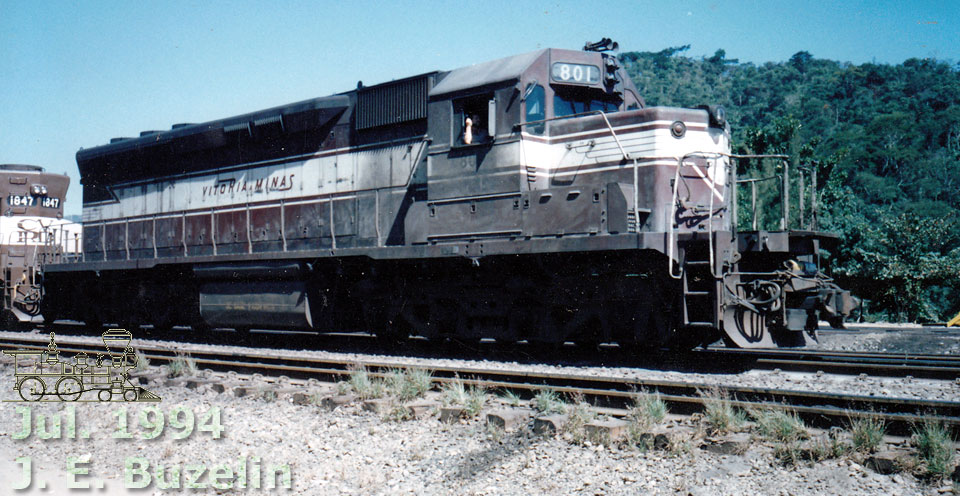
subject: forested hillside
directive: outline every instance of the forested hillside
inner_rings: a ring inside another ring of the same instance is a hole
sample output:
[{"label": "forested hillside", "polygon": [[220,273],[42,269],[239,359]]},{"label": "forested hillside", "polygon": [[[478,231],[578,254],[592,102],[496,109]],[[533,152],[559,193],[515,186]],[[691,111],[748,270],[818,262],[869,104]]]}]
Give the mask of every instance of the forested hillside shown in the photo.
[{"label": "forested hillside", "polygon": [[[720,104],[726,108],[733,135],[735,153],[789,153],[796,164],[817,169],[821,209],[820,228],[840,233],[842,241],[834,256],[834,272],[840,283],[867,301],[868,318],[898,321],[944,321],[960,310],[960,66],[930,59],[909,59],[898,65],[868,63],[858,65],[814,58],[809,52],[799,52],[784,63],[742,64],[719,50],[711,57],[701,59],[684,56],[688,46],[653,52],[629,52],[620,56],[648,105],[685,106]],[[777,208],[775,188],[762,189],[760,204],[769,210]],[[741,173],[764,174],[772,170],[751,170],[760,166],[752,163]],[[770,213],[765,221],[770,228],[777,213]]]}]

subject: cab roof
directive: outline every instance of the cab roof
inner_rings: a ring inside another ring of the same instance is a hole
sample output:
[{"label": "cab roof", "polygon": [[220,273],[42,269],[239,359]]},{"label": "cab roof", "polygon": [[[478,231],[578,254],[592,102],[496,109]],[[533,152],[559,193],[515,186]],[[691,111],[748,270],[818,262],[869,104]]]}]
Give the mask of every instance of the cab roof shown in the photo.
[{"label": "cab roof", "polygon": [[541,49],[535,51],[472,65],[450,71],[442,80],[433,87],[429,93],[429,98],[483,86],[509,81],[518,80],[527,69],[542,56],[546,54],[549,49]]}]

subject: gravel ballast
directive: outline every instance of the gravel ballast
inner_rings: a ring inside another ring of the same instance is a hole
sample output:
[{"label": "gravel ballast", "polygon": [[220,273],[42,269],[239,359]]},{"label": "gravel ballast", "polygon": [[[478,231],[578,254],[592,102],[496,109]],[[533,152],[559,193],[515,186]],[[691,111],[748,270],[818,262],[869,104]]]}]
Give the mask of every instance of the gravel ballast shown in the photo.
[{"label": "gravel ballast", "polygon": [[[184,440],[174,439],[175,430],[168,429],[156,439],[139,439],[145,430],[137,425],[137,414],[152,404],[96,403],[47,403],[30,405],[33,415],[65,415],[71,405],[75,408],[79,432],[90,431],[90,439],[39,439],[36,434],[22,441],[11,437],[21,429],[21,415],[14,410],[27,404],[4,402],[0,424],[0,453],[7,464],[18,456],[29,456],[37,468],[37,477],[64,471],[68,456],[90,457],[91,477],[103,480],[111,493],[124,486],[124,461],[135,458],[170,467],[201,464],[211,469],[222,462],[236,467],[238,457],[250,461],[257,457],[264,471],[272,464],[289,464],[292,489],[283,494],[793,494],[931,494],[950,486],[924,485],[908,474],[879,475],[849,457],[785,468],[773,455],[771,448],[759,442],[742,455],[720,455],[701,450],[695,443],[681,450],[644,452],[637,449],[573,444],[562,438],[542,438],[526,427],[504,433],[489,430],[480,418],[444,424],[435,416],[404,422],[385,421],[381,415],[365,411],[358,402],[329,411],[314,405],[296,405],[284,395],[273,401],[215,392],[208,384],[194,389],[150,384],[149,389],[164,398],[156,407],[167,414],[179,407],[199,414],[218,407],[224,431],[221,439],[213,439],[209,432],[195,432]],[[133,439],[112,439],[118,420],[117,411],[127,407]],[[12,377],[12,366],[2,365],[0,375]],[[234,494],[233,490],[218,491],[211,489],[190,492]],[[159,490],[155,483],[147,493],[164,494],[174,490]]]},{"label": "gravel ballast", "polygon": [[[89,461],[90,476],[77,477],[79,481],[103,480],[107,494],[125,494],[124,462],[138,458],[150,463],[151,478],[157,464],[170,468],[199,463],[211,471],[221,464],[236,468],[242,459],[251,479],[253,464],[260,465],[264,481],[269,465],[289,465],[291,489],[192,489],[189,494],[639,494],[798,494],[943,494],[953,491],[953,483],[920,481],[907,471],[883,476],[866,467],[865,455],[850,455],[787,467],[775,457],[772,446],[755,438],[745,454],[720,454],[702,449],[699,437],[668,451],[572,443],[562,435],[544,437],[533,434],[531,424],[504,433],[489,429],[484,420],[488,411],[505,406],[492,400],[479,417],[446,423],[439,421],[438,412],[420,419],[399,422],[384,420],[384,414],[364,410],[361,400],[330,410],[313,404],[295,405],[292,394],[284,393],[269,401],[257,393],[238,397],[228,387],[219,393],[215,383],[202,383],[194,388],[161,381],[144,386],[163,398],[161,403],[30,403],[7,401],[0,404],[0,494],[10,489],[20,475],[18,456],[32,459],[35,480],[49,480],[50,491],[25,494],[63,494],[69,456]],[[377,361],[432,366],[464,366],[495,369],[502,368],[727,385],[767,387],[957,401],[960,396],[960,383],[948,381],[749,371],[739,374],[702,374],[618,367],[518,364],[476,360],[435,359],[377,356]],[[24,440],[12,439],[22,429],[19,407],[29,406],[35,423],[38,415],[66,414],[73,406],[79,431],[90,431],[89,439],[40,439],[36,433]],[[223,436],[214,440],[209,432],[196,431],[184,439],[176,439],[168,418],[175,409],[190,410],[199,418],[212,409],[220,410]],[[168,419],[167,428],[156,439],[143,439],[138,415],[151,406],[160,409]],[[113,439],[120,409],[127,408],[131,439]],[[358,360],[369,356],[303,350],[299,355]],[[14,369],[8,360],[0,361],[0,376],[12,382]],[[156,481],[138,494],[166,494],[180,491],[159,488]],[[133,344],[177,347],[169,343],[138,340]],[[19,400],[11,388],[0,394],[2,400]],[[209,349],[243,352],[243,348],[210,345]],[[210,472],[200,480],[210,484]]]}]

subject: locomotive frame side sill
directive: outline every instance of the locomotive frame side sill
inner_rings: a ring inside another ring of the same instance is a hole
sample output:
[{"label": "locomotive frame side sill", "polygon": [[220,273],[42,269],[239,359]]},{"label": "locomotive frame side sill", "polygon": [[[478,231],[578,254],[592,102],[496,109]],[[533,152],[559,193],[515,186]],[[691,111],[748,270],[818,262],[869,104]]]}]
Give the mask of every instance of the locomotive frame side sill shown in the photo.
[{"label": "locomotive frame side sill", "polygon": [[521,237],[524,233],[520,230],[510,230],[506,231],[495,231],[483,232],[463,233],[443,234],[431,235],[427,237],[428,242],[449,241],[471,241],[475,239],[502,238],[514,238]]},{"label": "locomotive frame side sill", "polygon": [[737,236],[737,248],[740,253],[755,252],[788,253],[807,254],[815,252],[817,248],[822,247],[827,248],[836,244],[840,240],[837,236],[828,232],[800,230],[793,230],[785,231],[779,230],[773,231],[759,230],[757,231],[738,231]]},{"label": "locomotive frame side sill", "polygon": [[[666,232],[623,233],[600,236],[574,236],[534,238],[525,241],[520,246],[515,239],[497,238],[484,240],[484,256],[491,256],[555,252],[648,250],[666,254]],[[269,252],[271,260],[309,261],[320,258],[337,257],[365,257],[376,260],[424,259],[462,256],[461,250],[451,251],[458,244],[448,243],[368,248],[348,248],[277,252]],[[220,264],[238,262],[258,263],[263,261],[265,253],[217,255],[207,255],[197,256],[103,261],[69,262],[45,265],[45,272],[60,273],[148,269],[162,266],[178,266],[204,264]],[[681,240],[687,240],[686,233],[681,233]],[[469,242],[459,241],[465,248]],[[689,233],[695,235],[704,233]]]}]

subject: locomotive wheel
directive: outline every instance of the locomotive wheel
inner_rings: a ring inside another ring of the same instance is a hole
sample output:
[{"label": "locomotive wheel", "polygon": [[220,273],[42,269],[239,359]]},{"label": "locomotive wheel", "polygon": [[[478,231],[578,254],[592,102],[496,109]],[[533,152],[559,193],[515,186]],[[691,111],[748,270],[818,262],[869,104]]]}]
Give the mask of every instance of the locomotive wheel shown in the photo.
[{"label": "locomotive wheel", "polygon": [[112,392],[108,389],[101,389],[98,394],[98,400],[102,402],[106,402],[110,401],[112,396]]},{"label": "locomotive wheel", "polygon": [[734,306],[724,309],[724,340],[728,346],[743,348],[770,348],[775,347],[765,316],[739,306]]},{"label": "locomotive wheel", "polygon": [[136,389],[127,389],[123,394],[123,399],[128,402],[132,402],[138,400],[138,393]]},{"label": "locomotive wheel", "polygon": [[77,401],[83,393],[82,383],[76,377],[66,376],[58,380],[55,387],[56,392],[61,401],[70,402]]},{"label": "locomotive wheel", "polygon": [[45,392],[45,385],[43,381],[36,377],[28,377],[21,382],[19,390],[20,396],[26,401],[37,401],[41,400]]}]

